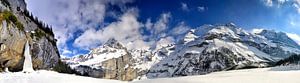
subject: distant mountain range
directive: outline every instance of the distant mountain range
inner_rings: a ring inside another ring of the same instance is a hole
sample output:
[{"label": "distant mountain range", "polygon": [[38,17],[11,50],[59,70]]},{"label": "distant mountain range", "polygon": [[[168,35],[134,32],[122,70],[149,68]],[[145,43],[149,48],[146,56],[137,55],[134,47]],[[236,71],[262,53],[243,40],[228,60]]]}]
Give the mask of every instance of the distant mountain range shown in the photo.
[{"label": "distant mountain range", "polygon": [[[179,42],[166,45],[155,45],[160,47],[153,50],[147,50],[129,49],[115,39],[109,39],[106,43],[99,47],[92,50],[88,54],[61,59],[56,44],[57,40],[54,38],[54,34],[51,27],[42,22],[32,15],[26,8],[26,4],[24,0],[0,0],[0,19],[1,23],[0,30],[0,72],[10,71],[13,72],[21,71],[23,69],[25,44],[28,43],[28,49],[31,54],[33,69],[38,70],[52,70],[66,73],[74,73],[80,75],[101,78],[123,80],[128,81],[149,78],[155,78],[174,77],[194,75],[200,75],[207,74],[212,72],[238,69],[267,67],[281,65],[298,65],[300,62],[300,46],[283,32],[277,32],[273,30],[263,30],[259,32],[252,33],[246,31],[232,23],[217,25],[204,25],[198,28],[190,30]],[[25,75],[21,73],[20,75]],[[65,75],[60,75],[61,77]]]},{"label": "distant mountain range", "polygon": [[217,25],[204,25],[196,29],[192,29],[177,43],[167,45],[156,50],[142,50],[128,49],[115,39],[110,39],[102,46],[91,50],[89,54],[62,59],[74,69],[77,74],[94,77],[101,78],[124,80],[131,81],[129,80],[148,78],[177,77],[178,76],[201,75],[211,73],[211,72],[237,69],[252,68],[257,68],[275,66],[278,62],[289,58],[290,56],[300,54],[300,46],[283,32],[278,32],[271,30],[263,30],[260,32],[254,33],[248,32],[232,23],[227,24]]}]

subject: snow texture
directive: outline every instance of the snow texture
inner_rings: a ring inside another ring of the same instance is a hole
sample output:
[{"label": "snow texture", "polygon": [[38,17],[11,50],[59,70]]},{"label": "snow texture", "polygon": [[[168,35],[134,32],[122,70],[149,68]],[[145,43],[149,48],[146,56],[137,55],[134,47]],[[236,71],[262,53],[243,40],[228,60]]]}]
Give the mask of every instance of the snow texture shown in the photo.
[{"label": "snow texture", "polygon": [[287,67],[282,67],[264,68],[250,69],[240,70],[226,71],[218,72],[210,73],[212,74],[193,76],[179,77],[173,78],[167,78],[149,79],[137,81],[132,82],[135,83],[300,83],[300,78],[299,80],[300,74],[300,66],[285,66]]},{"label": "snow texture", "polygon": [[122,83],[121,81],[111,80],[104,79],[100,79],[88,77],[79,76],[68,74],[63,74],[51,71],[39,70],[41,71],[37,71],[29,73],[24,73],[20,72],[12,73],[9,72],[3,73],[0,74],[0,83]]},{"label": "snow texture", "polygon": [[[205,75],[189,76],[184,77],[168,78],[147,79],[143,80],[133,81],[128,83],[300,83],[300,66],[298,65],[296,66],[283,66],[268,68],[262,68],[250,69],[238,70],[226,71],[216,72],[209,74]],[[10,72],[0,73],[0,83],[127,83],[129,82],[122,81],[111,80],[94,78],[79,76],[68,74],[63,74],[51,71],[39,70],[41,71],[37,71],[30,73],[24,73],[20,72],[12,73]]]}]

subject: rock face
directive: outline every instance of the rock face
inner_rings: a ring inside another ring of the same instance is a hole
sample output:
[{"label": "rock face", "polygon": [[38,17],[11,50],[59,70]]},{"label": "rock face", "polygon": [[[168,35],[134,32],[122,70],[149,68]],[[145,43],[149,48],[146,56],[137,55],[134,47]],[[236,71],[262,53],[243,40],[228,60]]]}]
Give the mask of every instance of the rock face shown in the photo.
[{"label": "rock face", "polygon": [[123,80],[129,81],[136,78],[137,77],[137,73],[136,69],[132,68],[132,62],[131,58],[132,59],[130,55],[123,55],[125,56],[120,56],[122,57],[115,58],[102,62],[102,67],[105,68],[104,71],[105,73],[104,78],[110,79],[114,79]]},{"label": "rock face", "polygon": [[269,30],[265,30],[260,33],[250,33],[238,27],[232,23],[228,24],[218,25],[205,25],[195,29],[190,30],[178,43],[166,45],[161,45],[162,47],[151,51],[149,50],[139,50],[133,49],[129,50],[116,40],[112,39],[110,40],[102,46],[93,50],[88,55],[77,56],[65,61],[69,64],[78,72],[84,72],[80,75],[89,74],[86,76],[90,76],[102,78],[124,80],[129,81],[135,79],[151,78],[172,77],[194,75],[200,75],[218,71],[223,71],[235,69],[254,68],[274,66],[278,61],[289,57],[294,54],[300,54],[299,46],[284,33],[280,32],[276,32]]},{"label": "rock face", "polygon": [[1,33],[0,37],[1,47],[1,51],[0,49],[1,54],[0,58],[1,66],[2,70],[4,67],[8,67],[10,71],[18,71],[22,69],[22,65],[24,57],[23,55],[23,51],[26,40],[26,38],[25,33],[21,31],[16,28],[12,27],[14,26],[9,24],[5,21],[2,21],[1,28],[0,26]]},{"label": "rock face", "polygon": [[24,48],[26,41],[28,41],[30,46],[31,55],[34,69],[50,69],[55,66],[57,62],[58,62],[60,57],[56,45],[56,41],[54,37],[53,33],[49,27],[41,26],[41,24],[37,19],[33,19],[33,18],[34,17],[29,15],[27,10],[26,9],[26,5],[24,0],[1,0],[0,9],[0,43],[1,47],[0,52],[0,71],[4,69],[4,68],[8,68],[11,71],[18,71],[22,70],[24,59],[23,52],[24,54]]}]

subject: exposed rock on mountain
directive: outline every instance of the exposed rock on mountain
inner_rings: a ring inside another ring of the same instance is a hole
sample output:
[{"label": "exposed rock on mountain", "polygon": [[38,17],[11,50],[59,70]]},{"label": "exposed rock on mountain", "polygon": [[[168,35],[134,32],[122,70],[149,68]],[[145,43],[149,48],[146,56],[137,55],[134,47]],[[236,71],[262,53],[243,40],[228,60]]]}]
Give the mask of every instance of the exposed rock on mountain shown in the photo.
[{"label": "exposed rock on mountain", "polygon": [[36,19],[31,15],[30,16],[28,12],[26,9],[26,4],[24,0],[1,0],[0,9],[0,34],[1,32],[0,39],[1,48],[0,51],[0,71],[4,69],[4,68],[8,68],[11,71],[18,71],[22,70],[23,63],[24,59],[23,52],[24,54],[24,48],[26,41],[28,41],[30,45],[30,47],[34,69],[50,69],[54,67],[57,63],[58,62],[60,57],[56,45],[56,41],[53,34],[52,30],[48,27]]},{"label": "exposed rock on mountain", "polygon": [[284,66],[289,65],[299,65],[300,63],[300,55],[293,55],[289,57],[281,60],[276,63],[276,65]]}]

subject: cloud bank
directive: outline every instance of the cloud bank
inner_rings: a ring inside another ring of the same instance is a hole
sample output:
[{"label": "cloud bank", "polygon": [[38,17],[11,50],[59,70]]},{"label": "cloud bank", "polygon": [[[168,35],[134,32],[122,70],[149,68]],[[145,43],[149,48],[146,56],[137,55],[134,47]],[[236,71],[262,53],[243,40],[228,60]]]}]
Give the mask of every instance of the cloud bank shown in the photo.
[{"label": "cloud bank", "polygon": [[[132,7],[126,5],[135,1],[131,0],[71,0],[73,1],[65,0],[27,0],[28,8],[34,15],[39,17],[40,19],[53,26],[55,36],[58,40],[57,44],[60,52],[62,56],[70,56],[80,54],[80,50],[89,50],[95,48],[104,43],[110,38],[114,38],[119,41],[123,44],[130,49],[134,48],[139,49],[149,49],[153,45],[157,43],[164,43],[162,44],[172,43],[174,39],[171,37],[166,37],[166,31],[169,27],[169,21],[172,16],[170,12],[162,13],[159,18],[151,20],[151,18],[145,23],[137,21],[139,16],[138,13],[139,12],[138,8]],[[107,22],[104,20],[108,17],[115,20],[111,22]],[[140,30],[144,30],[152,34],[148,35],[142,35],[143,31]],[[181,26],[176,29],[178,29],[185,26]],[[115,11],[116,8],[119,11]],[[177,35],[180,32],[176,32]]]},{"label": "cloud bank", "polygon": [[78,53],[75,51],[71,51],[70,45],[68,45],[68,43],[72,42],[78,37],[77,33],[82,32],[93,32],[93,29],[100,26],[105,25],[104,20],[106,16],[116,16],[116,14],[109,10],[110,6],[115,6],[119,7],[122,11],[128,10],[127,9],[125,5],[134,1],[130,0],[71,0],[73,1],[67,0],[26,0],[28,8],[33,14],[34,15],[38,17],[45,22],[53,26],[53,28],[55,35],[58,40],[57,45],[58,43],[58,48],[59,48],[62,55],[70,54],[74,54]]},{"label": "cloud bank", "polygon": [[[100,44],[111,38],[114,38],[119,41],[126,45],[129,49],[134,48],[139,48],[146,49],[148,48],[146,44],[143,41],[141,33],[139,31],[142,26],[142,24],[137,21],[137,13],[135,9],[131,9],[121,16],[117,22],[113,22],[111,23],[107,26],[99,30],[95,30],[95,28],[91,28],[86,31],[75,40],[74,45],[81,48],[86,48],[86,49],[90,48],[94,48]],[[130,44],[130,43],[134,43],[135,44]]]}]

